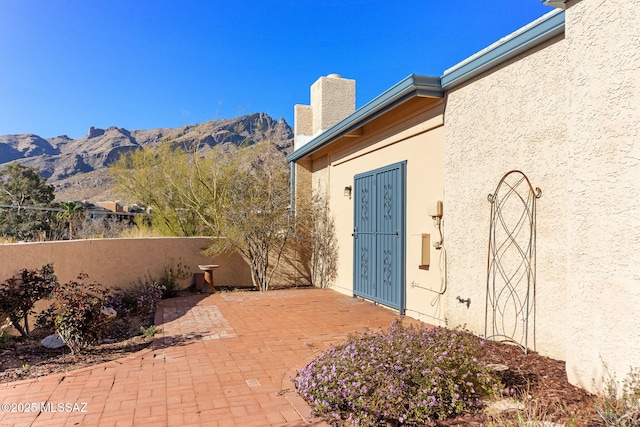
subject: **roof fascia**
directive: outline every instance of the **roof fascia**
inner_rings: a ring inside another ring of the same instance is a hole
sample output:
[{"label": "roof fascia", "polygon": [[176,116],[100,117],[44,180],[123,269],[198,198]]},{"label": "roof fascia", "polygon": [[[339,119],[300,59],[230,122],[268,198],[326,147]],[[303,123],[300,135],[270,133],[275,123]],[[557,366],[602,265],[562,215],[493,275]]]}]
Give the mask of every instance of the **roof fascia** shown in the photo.
[{"label": "roof fascia", "polygon": [[451,68],[445,71],[441,79],[443,89],[448,90],[463,83],[485,71],[498,65],[564,32],[565,12],[561,9],[556,9],[519,30],[493,44]]},{"label": "roof fascia", "polygon": [[288,162],[294,162],[309,155],[337,139],[355,130],[393,108],[416,96],[423,97],[441,98],[444,96],[439,77],[424,76],[412,74],[378,96],[351,114],[310,141],[302,147],[287,156]]},{"label": "roof fascia", "polygon": [[566,9],[566,0],[541,0],[544,5],[547,6],[559,8],[564,9]]},{"label": "roof fascia", "polygon": [[412,74],[363,106],[347,117],[319,135],[297,150],[286,157],[289,162],[294,162],[309,155],[339,138],[355,130],[393,108],[416,96],[442,98],[445,92],[463,83],[487,70],[496,66],[563,33],[565,24],[565,12],[561,9],[556,9],[535,21],[484,49],[444,72],[441,78],[429,76],[424,76]]}]

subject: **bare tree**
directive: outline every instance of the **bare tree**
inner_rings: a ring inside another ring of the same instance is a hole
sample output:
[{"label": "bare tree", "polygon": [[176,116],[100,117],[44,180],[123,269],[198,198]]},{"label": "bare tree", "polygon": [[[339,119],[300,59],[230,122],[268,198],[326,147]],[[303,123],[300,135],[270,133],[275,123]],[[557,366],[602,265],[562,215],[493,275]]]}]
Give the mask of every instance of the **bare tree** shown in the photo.
[{"label": "bare tree", "polygon": [[82,239],[109,238],[113,238],[120,237],[127,230],[132,227],[128,219],[124,220],[106,215],[104,216],[98,216],[94,218],[87,216],[81,226],[76,229],[76,237]]},{"label": "bare tree", "polygon": [[338,246],[335,231],[335,220],[330,210],[327,198],[315,194],[308,204],[302,204],[296,207],[296,217],[295,239],[300,252],[301,261],[305,264],[309,281],[316,287],[325,288],[330,286],[337,276],[337,254]]},{"label": "bare tree", "polygon": [[166,235],[205,235],[222,238],[213,240],[207,253],[211,255],[235,251],[243,255],[250,267],[254,286],[261,291],[268,291],[293,229],[289,209],[289,173],[285,157],[270,141],[265,140],[256,144],[241,147],[229,146],[215,146],[204,154],[195,149],[189,152],[169,142],[157,148],[147,148],[124,156],[111,168],[120,190],[138,199],[141,204],[152,207],[152,228]]},{"label": "bare tree", "polygon": [[227,191],[229,202],[221,213],[220,220],[221,229],[225,238],[216,240],[208,250],[211,255],[236,250],[243,255],[250,265],[253,285],[261,291],[267,291],[278,268],[287,243],[293,231],[293,223],[289,209],[289,176],[285,158],[270,142],[265,141],[253,146],[241,148],[226,159],[232,167],[226,171],[233,171],[233,179],[228,181]]}]

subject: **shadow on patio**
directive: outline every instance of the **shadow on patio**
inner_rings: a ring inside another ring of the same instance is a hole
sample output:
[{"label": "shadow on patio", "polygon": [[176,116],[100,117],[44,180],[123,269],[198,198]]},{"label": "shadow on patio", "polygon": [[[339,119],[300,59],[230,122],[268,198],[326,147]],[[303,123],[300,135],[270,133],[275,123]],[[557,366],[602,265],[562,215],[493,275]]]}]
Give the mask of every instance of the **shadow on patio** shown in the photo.
[{"label": "shadow on patio", "polygon": [[28,413],[0,412],[0,425],[62,426],[67,425],[126,426],[143,425],[216,426],[282,426],[327,425],[310,417],[310,409],[294,390],[293,378],[298,370],[329,346],[341,342],[349,333],[368,329],[375,330],[389,326],[399,316],[393,311],[325,289],[290,289],[266,292],[235,292],[181,297],[162,301],[156,313],[156,324],[161,330],[152,346],[132,356],[82,370],[30,380],[4,384],[0,388],[0,400],[4,403],[51,402],[54,407],[59,403],[86,403],[85,412],[44,412]]}]

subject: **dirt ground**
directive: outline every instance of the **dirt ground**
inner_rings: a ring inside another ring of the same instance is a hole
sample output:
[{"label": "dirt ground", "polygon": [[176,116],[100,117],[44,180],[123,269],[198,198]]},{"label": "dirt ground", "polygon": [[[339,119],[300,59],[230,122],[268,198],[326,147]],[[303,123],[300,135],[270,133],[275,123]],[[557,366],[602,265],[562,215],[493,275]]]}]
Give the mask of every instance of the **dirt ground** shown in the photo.
[{"label": "dirt ground", "polygon": [[34,331],[29,338],[17,337],[11,340],[5,348],[0,350],[0,384],[25,379],[34,378],[55,373],[65,372],[120,358],[148,347],[154,339],[141,334],[140,326],[149,326],[151,323],[150,319],[131,319],[114,324],[108,339],[104,342],[87,349],[81,354],[72,354],[67,346],[56,349],[50,349],[43,347],[40,343],[41,339],[48,335],[49,331]]},{"label": "dirt ground", "polygon": [[[597,397],[568,383],[565,371],[565,362],[548,358],[533,352],[526,354],[516,346],[495,342],[486,343],[496,358],[496,363],[506,365],[509,369],[502,374],[502,381],[506,388],[514,388],[513,396],[525,403],[525,409],[520,412],[529,423],[515,422],[518,413],[514,410],[494,414],[486,410],[481,413],[465,415],[445,422],[434,424],[434,426],[501,426],[551,426],[542,422],[551,421],[560,425],[583,427],[601,426],[595,407]],[[537,421],[541,424],[532,424]]]}]

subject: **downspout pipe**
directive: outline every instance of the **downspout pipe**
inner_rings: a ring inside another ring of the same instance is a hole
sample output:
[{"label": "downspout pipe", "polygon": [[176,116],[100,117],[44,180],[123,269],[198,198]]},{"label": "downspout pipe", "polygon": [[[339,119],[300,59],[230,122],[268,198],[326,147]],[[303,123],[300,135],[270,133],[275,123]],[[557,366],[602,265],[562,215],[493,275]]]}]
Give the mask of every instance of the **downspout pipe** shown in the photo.
[{"label": "downspout pipe", "polygon": [[290,169],[290,213],[293,217],[295,214],[295,177],[296,179],[295,170],[295,161],[294,163],[293,161],[289,163]]}]

